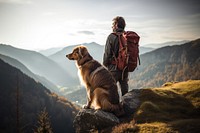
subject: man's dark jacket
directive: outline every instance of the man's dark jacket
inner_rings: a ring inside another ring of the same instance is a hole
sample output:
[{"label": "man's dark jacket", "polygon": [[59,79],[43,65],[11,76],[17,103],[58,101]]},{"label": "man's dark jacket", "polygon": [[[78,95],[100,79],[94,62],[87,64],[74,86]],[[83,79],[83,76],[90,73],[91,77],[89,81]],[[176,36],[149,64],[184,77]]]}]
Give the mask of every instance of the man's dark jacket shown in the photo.
[{"label": "man's dark jacket", "polygon": [[[112,61],[114,61],[114,57],[116,57],[118,56],[119,45],[119,41],[118,36],[112,33],[108,36],[108,37],[106,42],[104,54],[103,61],[103,65],[107,67],[109,71],[119,71],[116,67],[116,65],[112,64]],[[121,33],[125,30],[121,29],[117,29],[118,30],[116,31]],[[113,54],[114,51],[115,56]]]}]

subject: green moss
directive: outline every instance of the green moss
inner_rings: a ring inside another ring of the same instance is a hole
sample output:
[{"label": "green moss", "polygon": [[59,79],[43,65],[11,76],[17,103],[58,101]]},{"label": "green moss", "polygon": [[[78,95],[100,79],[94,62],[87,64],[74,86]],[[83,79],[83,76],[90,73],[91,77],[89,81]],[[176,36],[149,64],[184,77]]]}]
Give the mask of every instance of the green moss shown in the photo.
[{"label": "green moss", "polygon": [[115,128],[115,132],[118,129],[123,132],[129,132],[131,129],[134,132],[147,133],[145,132],[155,133],[153,132],[159,133],[168,132],[172,133],[183,132],[183,133],[190,132],[198,133],[200,130],[200,80],[190,80],[185,82],[173,83],[167,83],[167,85],[159,88],[154,88],[142,89],[139,96],[141,104],[134,115],[133,119],[138,123],[134,126],[128,122]]}]

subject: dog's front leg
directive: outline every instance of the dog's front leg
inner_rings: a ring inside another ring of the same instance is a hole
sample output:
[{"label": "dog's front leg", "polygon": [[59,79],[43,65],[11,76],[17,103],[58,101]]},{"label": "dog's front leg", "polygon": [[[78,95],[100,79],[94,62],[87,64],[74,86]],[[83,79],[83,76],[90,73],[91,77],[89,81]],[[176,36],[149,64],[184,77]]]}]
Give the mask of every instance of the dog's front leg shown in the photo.
[{"label": "dog's front leg", "polygon": [[88,109],[92,107],[90,107],[91,105],[91,101],[88,97],[87,99],[87,104],[83,106],[84,109]]},{"label": "dog's front leg", "polygon": [[87,89],[87,104],[82,107],[86,109],[92,108],[91,107],[92,99],[91,88],[89,87],[87,87],[86,91]]}]

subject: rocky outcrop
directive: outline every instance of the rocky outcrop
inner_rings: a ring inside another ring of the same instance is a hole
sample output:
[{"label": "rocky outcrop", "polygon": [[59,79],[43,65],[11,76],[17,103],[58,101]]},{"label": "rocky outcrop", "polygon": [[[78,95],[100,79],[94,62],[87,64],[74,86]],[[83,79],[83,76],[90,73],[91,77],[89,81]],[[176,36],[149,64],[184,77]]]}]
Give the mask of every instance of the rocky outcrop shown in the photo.
[{"label": "rocky outcrop", "polygon": [[74,127],[77,133],[80,133],[91,132],[95,130],[100,130],[110,126],[113,126],[119,123],[119,120],[114,114],[102,111],[103,110],[86,109],[82,109],[77,115],[75,118],[74,123]]},{"label": "rocky outcrop", "polygon": [[139,89],[135,89],[131,91],[126,94],[122,97],[122,102],[124,110],[126,115],[129,115],[135,113],[137,109],[140,104],[140,100],[139,98],[141,90]]},{"label": "rocky outcrop", "polygon": [[[120,119],[113,114],[111,113],[100,110],[86,109],[82,109],[77,115],[74,120],[74,127],[77,133],[91,132],[97,130],[101,130],[105,128],[113,126],[120,123]],[[140,90],[132,90],[122,97],[122,102],[126,116],[134,113],[137,109],[140,104],[139,96],[140,94]]]}]

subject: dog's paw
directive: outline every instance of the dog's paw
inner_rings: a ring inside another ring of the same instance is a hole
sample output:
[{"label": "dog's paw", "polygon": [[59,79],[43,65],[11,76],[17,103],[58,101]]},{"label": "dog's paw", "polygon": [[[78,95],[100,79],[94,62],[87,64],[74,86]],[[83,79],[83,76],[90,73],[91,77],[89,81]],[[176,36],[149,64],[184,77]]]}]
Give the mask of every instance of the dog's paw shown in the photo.
[{"label": "dog's paw", "polygon": [[91,108],[89,106],[89,105],[86,104],[82,106],[82,108],[87,109]]}]

